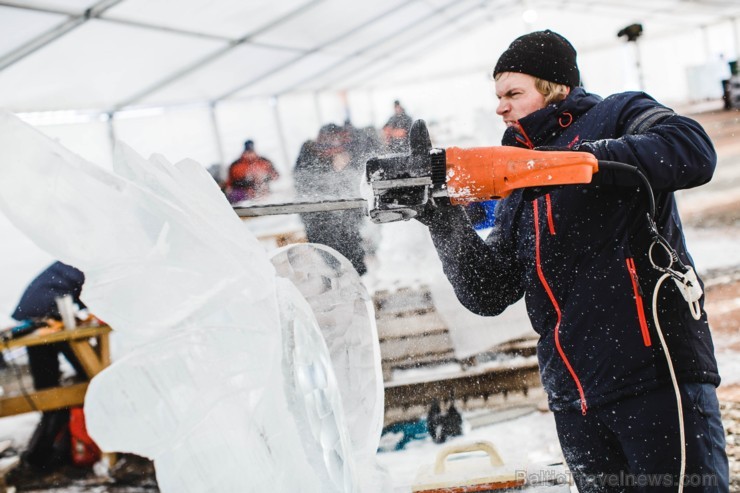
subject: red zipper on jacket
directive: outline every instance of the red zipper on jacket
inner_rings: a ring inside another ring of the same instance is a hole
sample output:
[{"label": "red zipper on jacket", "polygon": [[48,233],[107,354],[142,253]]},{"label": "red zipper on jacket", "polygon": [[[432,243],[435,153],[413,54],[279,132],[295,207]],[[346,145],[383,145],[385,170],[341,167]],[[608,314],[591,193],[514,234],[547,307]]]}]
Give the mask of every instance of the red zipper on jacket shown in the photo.
[{"label": "red zipper on jacket", "polygon": [[651,346],[651,341],[644,309],[641,288],[639,284],[636,268],[633,258],[627,257],[626,262],[627,268],[629,272],[634,294],[638,317],[639,322],[644,344],[647,347]]},{"label": "red zipper on jacket", "polygon": [[517,135],[515,138],[516,141],[530,149],[534,149],[535,147],[531,140],[524,129],[517,120],[515,123],[517,130],[520,130],[521,137]]},{"label": "red zipper on jacket", "polygon": [[536,198],[533,203],[536,257],[536,267],[538,276],[557,314],[557,322],[554,331],[554,336],[555,344],[559,354],[575,383],[579,393],[582,413],[584,416],[587,411],[587,404],[583,388],[579,379],[563,350],[559,338],[559,329],[562,317],[560,308],[545,277],[541,267],[540,250],[539,220],[538,205]]},{"label": "red zipper on jacket", "polygon": [[549,193],[545,195],[547,210],[547,216],[549,231],[551,235],[556,235],[552,211],[551,198]]}]

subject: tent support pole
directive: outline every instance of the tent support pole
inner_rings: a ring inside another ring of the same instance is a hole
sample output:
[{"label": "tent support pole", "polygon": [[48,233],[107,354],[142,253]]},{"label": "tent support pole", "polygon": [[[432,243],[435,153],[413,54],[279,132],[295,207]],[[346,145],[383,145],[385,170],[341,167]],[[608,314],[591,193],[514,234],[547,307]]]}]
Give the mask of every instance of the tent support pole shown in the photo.
[{"label": "tent support pole", "polygon": [[[99,0],[79,15],[68,15],[66,19],[58,25],[42,33],[4,56],[0,58],[0,70],[3,70],[51,43],[90,20],[99,18],[104,13],[124,0]],[[12,5],[12,7],[19,8],[26,8],[30,10],[34,9],[19,5]]]},{"label": "tent support pole", "polygon": [[317,120],[320,126],[322,125],[324,121],[323,116],[321,109],[319,94],[318,92],[314,92],[313,96],[315,109]]},{"label": "tent support pole", "polygon": [[370,120],[373,126],[379,128],[376,111],[375,104],[375,94],[373,88],[366,89],[366,95],[368,96],[368,100],[370,109]]},{"label": "tent support pole", "polygon": [[708,26],[704,25],[700,27],[702,35],[702,42],[704,50],[705,58],[705,63],[708,63],[711,59],[711,52],[709,39]]},{"label": "tent support pole", "polygon": [[279,107],[279,100],[278,96],[273,96],[270,101],[271,106],[272,104],[277,131],[280,144],[283,155],[283,159],[285,163],[286,169],[291,169],[289,157],[282,121],[280,114]]},{"label": "tent support pole", "polygon": [[107,113],[107,125],[108,135],[110,146],[112,161],[115,153],[116,135],[113,120],[114,120],[114,112],[110,111],[112,112]]},{"label": "tent support pole", "polygon": [[217,102],[209,102],[209,112],[215,145],[217,152],[220,167],[222,172],[226,166],[225,157],[222,144],[221,136],[216,113],[216,106]]}]

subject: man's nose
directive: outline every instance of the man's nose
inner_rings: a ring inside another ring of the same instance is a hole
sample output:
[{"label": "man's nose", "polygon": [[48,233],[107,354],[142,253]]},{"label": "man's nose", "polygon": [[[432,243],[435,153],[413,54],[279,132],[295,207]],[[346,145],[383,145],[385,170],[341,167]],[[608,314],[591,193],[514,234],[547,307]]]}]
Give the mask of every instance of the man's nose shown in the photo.
[{"label": "man's nose", "polygon": [[501,116],[502,115],[509,111],[509,107],[508,103],[503,100],[500,100],[496,110],[496,113]]}]

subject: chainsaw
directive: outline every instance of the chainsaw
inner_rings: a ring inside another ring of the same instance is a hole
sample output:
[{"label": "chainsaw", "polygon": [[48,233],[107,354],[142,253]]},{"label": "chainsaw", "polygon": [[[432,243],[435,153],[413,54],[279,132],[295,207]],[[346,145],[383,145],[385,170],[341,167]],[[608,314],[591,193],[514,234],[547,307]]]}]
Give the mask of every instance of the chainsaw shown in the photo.
[{"label": "chainsaw", "polygon": [[453,206],[507,197],[515,189],[589,183],[599,167],[599,162],[592,154],[574,151],[542,151],[503,146],[468,148],[433,148],[425,122],[417,119],[409,130],[409,154],[393,154],[371,158],[366,165],[365,178],[372,191],[371,203],[362,198],[263,205],[235,206],[234,210],[241,217],[356,209],[366,209],[371,220],[377,224],[410,219],[418,215],[432,202],[446,198]]}]

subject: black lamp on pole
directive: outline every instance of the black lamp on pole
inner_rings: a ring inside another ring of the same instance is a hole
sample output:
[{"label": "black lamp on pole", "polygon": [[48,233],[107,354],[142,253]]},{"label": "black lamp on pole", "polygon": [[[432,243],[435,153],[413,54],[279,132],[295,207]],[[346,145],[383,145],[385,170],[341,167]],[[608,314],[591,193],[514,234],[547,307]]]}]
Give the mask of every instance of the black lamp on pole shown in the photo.
[{"label": "black lamp on pole", "polygon": [[617,34],[618,37],[626,37],[627,42],[634,42],[635,60],[639,81],[640,89],[644,91],[644,80],[641,62],[640,52],[637,43],[638,38],[643,34],[643,28],[642,24],[635,23],[622,28]]}]

